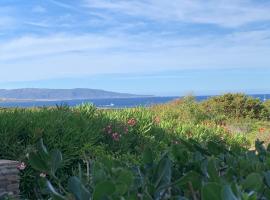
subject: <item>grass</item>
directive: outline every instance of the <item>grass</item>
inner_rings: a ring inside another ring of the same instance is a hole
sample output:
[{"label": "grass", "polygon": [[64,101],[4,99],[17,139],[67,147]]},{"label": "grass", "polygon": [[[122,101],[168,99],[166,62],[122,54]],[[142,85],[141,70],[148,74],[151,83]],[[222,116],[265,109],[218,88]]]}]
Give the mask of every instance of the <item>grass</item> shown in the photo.
[{"label": "grass", "polygon": [[[267,107],[262,103],[258,106],[257,99],[255,104],[250,103],[250,99],[247,100],[248,104],[241,100],[244,108],[249,111],[242,110],[241,105],[233,106],[231,102],[226,105],[227,97],[221,97],[223,104],[219,104],[216,98],[214,104],[212,99],[202,103],[196,102],[191,96],[186,98],[162,105],[158,105],[148,108],[139,107],[126,109],[100,110],[91,105],[87,104],[74,107],[60,106],[49,108],[40,108],[22,109],[16,108],[0,110],[0,158],[5,159],[18,160],[27,163],[27,155],[35,149],[35,145],[41,137],[49,149],[61,149],[64,156],[63,167],[59,174],[63,183],[67,179],[67,175],[71,175],[79,162],[87,160],[97,159],[104,157],[124,163],[127,165],[140,164],[140,158],[143,151],[150,147],[154,155],[158,158],[162,152],[183,139],[192,139],[203,145],[210,141],[221,142],[225,144],[227,148],[233,151],[240,151],[244,149],[252,149],[255,140],[258,138],[269,143],[270,124],[268,120]],[[21,193],[24,198],[33,198],[34,190],[36,183],[36,177],[35,170],[29,166],[25,170],[21,172]],[[233,109],[237,110],[237,117],[227,115],[219,105],[223,105],[227,109]],[[250,109],[250,105],[255,105],[255,107]],[[238,99],[240,95],[236,95],[235,98]]]}]

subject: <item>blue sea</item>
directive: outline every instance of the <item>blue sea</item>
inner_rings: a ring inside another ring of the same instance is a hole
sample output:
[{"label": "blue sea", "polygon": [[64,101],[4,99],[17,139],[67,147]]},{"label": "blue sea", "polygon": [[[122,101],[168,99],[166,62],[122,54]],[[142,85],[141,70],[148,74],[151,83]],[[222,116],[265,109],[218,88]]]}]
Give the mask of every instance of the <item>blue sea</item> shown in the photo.
[{"label": "blue sea", "polygon": [[[0,107],[37,107],[50,106],[63,105],[74,106],[79,105],[83,103],[91,103],[95,105],[96,107],[105,108],[124,108],[142,106],[150,106],[152,105],[166,103],[176,99],[181,98],[181,97],[174,96],[170,96],[168,97],[155,97],[133,98],[128,98],[106,99],[93,99],[77,100],[55,101],[38,101],[16,102],[0,102]],[[258,94],[254,95],[249,95],[256,98],[258,98],[263,101],[269,99],[270,99],[270,94]],[[199,101],[205,100],[212,96],[195,96],[196,100]]]}]

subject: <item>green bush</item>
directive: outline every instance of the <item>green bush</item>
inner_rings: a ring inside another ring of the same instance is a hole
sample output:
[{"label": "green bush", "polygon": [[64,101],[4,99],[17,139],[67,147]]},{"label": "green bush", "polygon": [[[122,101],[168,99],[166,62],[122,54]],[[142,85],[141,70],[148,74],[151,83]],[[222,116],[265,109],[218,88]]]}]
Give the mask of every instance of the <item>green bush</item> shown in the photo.
[{"label": "green bush", "polygon": [[[41,137],[49,149],[60,149],[64,155],[59,168],[56,173],[59,182],[65,189],[70,176],[74,174],[74,171],[78,171],[78,162],[82,166],[82,170],[87,170],[85,163],[97,162],[101,165],[105,165],[103,160],[108,160],[118,164],[122,168],[130,170],[134,166],[143,166],[142,153],[151,146],[152,153],[155,158],[155,164],[159,163],[162,152],[166,151],[183,140],[193,140],[192,145],[199,142],[204,148],[211,141],[225,144],[226,148],[232,151],[238,152],[245,147],[249,147],[245,136],[227,130],[216,122],[223,120],[220,116],[205,111],[203,106],[192,98],[189,97],[170,104],[155,106],[152,108],[141,108],[143,107],[129,109],[109,110],[96,109],[93,105],[87,104],[81,105],[73,108],[65,106],[59,106],[50,108],[12,109],[0,109],[0,158],[4,159],[19,160],[27,163],[28,167],[21,172],[21,183],[20,187],[22,198],[31,199],[35,199],[38,194],[35,188],[39,180],[37,172],[33,167],[29,166],[28,159],[29,152],[35,152],[35,144]],[[51,180],[52,185],[57,185],[57,180]],[[106,175],[110,177],[115,175],[106,171]],[[198,155],[192,153],[193,157]],[[172,159],[170,153],[168,158]]]},{"label": "green bush", "polygon": [[266,100],[264,103],[264,105],[267,109],[270,114],[270,100]]},{"label": "green bush", "polygon": [[202,105],[207,112],[212,113],[216,115],[222,115],[227,117],[228,118],[242,118],[261,119],[268,120],[269,118],[270,113],[267,109],[265,105],[258,99],[253,98],[245,95],[237,93],[238,94],[233,94],[229,93],[221,96],[218,96],[207,99],[209,100],[204,101]]},{"label": "green bush", "polygon": [[256,141],[255,145],[256,149],[251,151],[246,150],[232,151],[226,147],[226,144],[209,141],[206,145],[202,145],[192,139],[188,140],[181,140],[179,144],[176,144],[168,148],[166,152],[156,159],[151,148],[147,148],[140,157],[142,164],[130,166],[112,160],[102,159],[91,160],[87,163],[86,173],[82,170],[81,165],[78,165],[78,171],[71,175],[68,179],[66,184],[59,179],[56,172],[63,167],[62,158],[62,153],[58,150],[49,151],[44,145],[42,139],[39,143],[37,151],[31,152],[28,162],[36,171],[37,178],[36,193],[36,199],[44,199],[49,197],[56,200],[69,200],[74,199],[78,200],[129,199],[133,200],[156,199],[160,200],[173,199],[230,200],[236,199],[241,200],[250,200],[257,199],[261,200],[270,198],[270,167],[269,163],[270,157],[270,149],[268,145],[267,150],[261,141]]}]

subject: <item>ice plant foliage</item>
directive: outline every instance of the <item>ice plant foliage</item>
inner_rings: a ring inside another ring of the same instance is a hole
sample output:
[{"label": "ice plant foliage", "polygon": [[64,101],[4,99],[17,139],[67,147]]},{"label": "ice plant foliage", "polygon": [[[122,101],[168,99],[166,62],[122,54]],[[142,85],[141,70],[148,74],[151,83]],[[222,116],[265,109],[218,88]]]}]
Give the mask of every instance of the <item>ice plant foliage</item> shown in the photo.
[{"label": "ice plant foliage", "polygon": [[[130,168],[117,162],[113,162],[110,160],[92,161],[93,169],[86,173],[91,179],[82,179],[83,174],[81,167],[79,167],[79,176],[73,176],[68,179],[66,189],[62,184],[58,177],[56,172],[63,164],[61,152],[58,150],[48,151],[41,141],[38,152],[31,154],[29,159],[31,166],[40,173],[40,181],[39,188],[42,192],[47,191],[46,195],[52,197],[49,199],[65,200],[74,199],[78,200],[129,199],[134,199],[142,200],[147,199],[158,200],[181,199],[204,200],[263,200],[270,199],[270,166],[266,161],[270,159],[270,145],[266,148],[261,141],[256,141],[255,150],[241,150],[236,153],[227,149],[225,144],[209,141],[205,147],[191,139],[188,140],[173,141],[172,147],[157,159],[155,159],[154,153],[150,148],[146,148],[142,153],[141,164]],[[44,170],[51,174],[49,177],[39,170]],[[39,193],[40,197],[45,194]]]}]

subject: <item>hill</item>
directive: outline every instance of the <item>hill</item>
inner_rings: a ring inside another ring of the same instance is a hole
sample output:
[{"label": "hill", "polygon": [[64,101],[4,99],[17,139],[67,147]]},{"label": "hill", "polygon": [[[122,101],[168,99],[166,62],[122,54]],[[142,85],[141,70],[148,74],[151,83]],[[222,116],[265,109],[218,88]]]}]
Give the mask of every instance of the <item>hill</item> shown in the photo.
[{"label": "hill", "polygon": [[49,89],[29,88],[25,88],[21,89],[14,89],[8,90],[4,89],[0,89],[0,99],[4,100],[6,101],[11,99],[14,100],[63,100],[84,99],[93,99],[114,98],[124,98],[145,97],[142,95],[137,95],[124,93],[120,93],[114,92],[95,89],[78,88],[74,89]]}]

